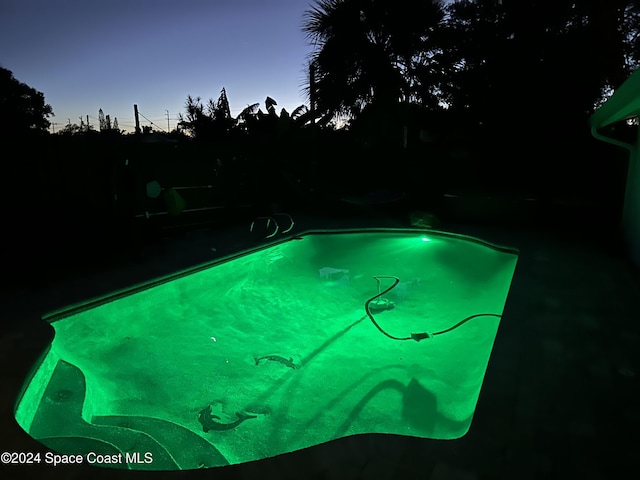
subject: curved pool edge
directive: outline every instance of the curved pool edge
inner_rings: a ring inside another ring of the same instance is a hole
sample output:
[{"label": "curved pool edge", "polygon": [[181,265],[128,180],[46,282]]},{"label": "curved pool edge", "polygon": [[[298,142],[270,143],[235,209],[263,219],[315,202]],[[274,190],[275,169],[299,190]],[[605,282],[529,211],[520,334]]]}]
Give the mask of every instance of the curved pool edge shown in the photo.
[{"label": "curved pool edge", "polygon": [[104,295],[93,297],[87,300],[63,307],[44,314],[41,318],[44,322],[51,323],[81,312],[154,287],[241,257],[253,253],[292,241],[300,240],[305,236],[312,235],[335,234],[384,233],[426,234],[467,241],[504,253],[519,256],[519,249],[497,244],[469,235],[432,229],[418,228],[399,228],[377,227],[376,228],[330,229],[309,229],[269,242],[264,242],[250,248],[241,249],[231,254],[220,257],[165,275],[129,286]]},{"label": "curved pool edge", "polygon": [[[0,437],[0,452],[28,452],[44,454],[50,450],[28,434],[22,427],[15,416],[19,406],[43,360],[49,353],[55,334],[53,327],[45,322],[37,321],[29,326],[29,334],[32,338],[29,349],[10,350],[6,352],[10,358],[17,359],[12,364],[11,382],[3,383],[5,393],[10,400],[6,402],[6,413],[10,414],[10,418],[6,418],[4,413],[3,433]],[[25,465],[26,471],[36,475],[37,465]],[[20,467],[17,465],[10,465],[9,467]]]}]

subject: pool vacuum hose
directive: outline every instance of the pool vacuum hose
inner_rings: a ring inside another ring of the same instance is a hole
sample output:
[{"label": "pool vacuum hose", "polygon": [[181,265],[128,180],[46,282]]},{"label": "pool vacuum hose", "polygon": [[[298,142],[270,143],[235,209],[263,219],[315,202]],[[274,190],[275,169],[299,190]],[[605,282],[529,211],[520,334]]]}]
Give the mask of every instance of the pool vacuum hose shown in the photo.
[{"label": "pool vacuum hose", "polygon": [[[441,331],[432,333],[428,332],[413,333],[408,337],[396,337],[383,330],[376,321],[371,311],[371,304],[397,286],[400,281],[398,277],[392,276],[374,276],[378,283],[378,294],[368,299],[365,303],[365,310],[367,315],[377,329],[384,335],[391,339],[400,341],[413,340],[418,342],[424,339],[450,332],[473,318],[484,316],[491,316],[501,318],[501,315],[488,313],[475,314],[465,318],[451,327]],[[374,303],[374,309],[377,310],[377,313],[394,308],[394,304],[390,301],[382,299]],[[380,278],[386,278],[393,279],[395,283],[380,293]]]}]

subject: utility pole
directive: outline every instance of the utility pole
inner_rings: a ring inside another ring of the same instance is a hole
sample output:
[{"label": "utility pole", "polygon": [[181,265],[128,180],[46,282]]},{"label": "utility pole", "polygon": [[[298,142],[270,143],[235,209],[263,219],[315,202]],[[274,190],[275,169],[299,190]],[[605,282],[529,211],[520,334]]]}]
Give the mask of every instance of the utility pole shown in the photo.
[{"label": "utility pole", "polygon": [[134,108],[135,126],[135,132],[136,134],[140,134],[139,116],[138,112],[138,108],[137,104],[134,104]]},{"label": "utility pole", "polygon": [[167,122],[167,133],[170,133],[169,115],[169,112],[170,111],[166,110]]},{"label": "utility pole", "polygon": [[87,123],[87,132],[89,132],[90,131],[89,116],[90,115],[86,115]]}]

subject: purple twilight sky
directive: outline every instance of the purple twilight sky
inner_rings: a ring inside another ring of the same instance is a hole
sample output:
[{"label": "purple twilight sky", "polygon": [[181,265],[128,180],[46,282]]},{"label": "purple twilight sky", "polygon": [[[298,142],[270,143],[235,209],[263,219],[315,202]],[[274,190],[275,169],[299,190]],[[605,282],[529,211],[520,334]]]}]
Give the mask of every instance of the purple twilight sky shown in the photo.
[{"label": "purple twilight sky", "polygon": [[[138,104],[140,113],[163,129],[167,128],[167,109],[171,128],[175,127],[178,113],[183,113],[187,95],[217,99],[221,89],[226,88],[233,117],[249,104],[260,102],[262,110],[267,94],[290,112],[306,100],[301,90],[305,80],[306,55],[311,49],[301,29],[304,14],[312,0],[85,0],[0,0],[0,66],[11,70],[17,79],[44,93],[46,102],[53,106],[56,131],[69,122],[78,123],[89,114],[90,123],[97,127],[98,108],[118,119],[119,127],[128,131],[133,131],[133,103]],[[141,117],[141,126],[150,124]]]}]

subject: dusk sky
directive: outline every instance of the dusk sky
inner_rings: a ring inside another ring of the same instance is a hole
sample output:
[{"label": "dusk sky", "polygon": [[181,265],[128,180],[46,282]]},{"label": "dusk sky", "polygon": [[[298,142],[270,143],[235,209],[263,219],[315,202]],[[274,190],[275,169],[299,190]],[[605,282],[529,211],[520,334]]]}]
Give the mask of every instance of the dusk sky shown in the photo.
[{"label": "dusk sky", "polygon": [[[304,14],[312,0],[123,0],[89,1],[67,0],[0,0],[0,66],[12,71],[15,78],[42,92],[56,115],[50,118],[57,131],[70,121],[79,124],[79,117],[89,115],[90,123],[97,128],[98,110],[117,118],[121,129],[133,131],[133,103],[137,104],[141,113],[163,130],[167,128],[166,110],[169,111],[171,129],[175,128],[178,113],[183,113],[187,95],[217,99],[222,88],[226,88],[233,117],[249,104],[260,102],[262,110],[267,94],[289,111],[306,102],[302,89],[305,79],[306,56],[311,49],[301,29]],[[150,124],[142,117],[141,126]]]}]

